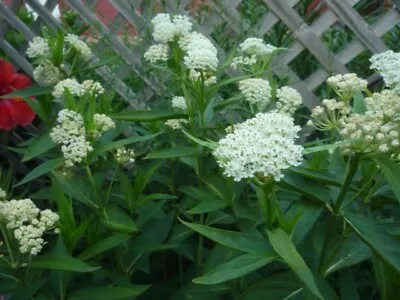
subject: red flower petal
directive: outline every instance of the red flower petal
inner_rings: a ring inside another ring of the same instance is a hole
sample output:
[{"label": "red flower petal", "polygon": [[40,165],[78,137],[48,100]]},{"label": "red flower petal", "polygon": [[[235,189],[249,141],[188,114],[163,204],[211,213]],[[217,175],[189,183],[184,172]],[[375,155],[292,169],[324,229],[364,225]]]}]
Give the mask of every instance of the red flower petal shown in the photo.
[{"label": "red flower petal", "polygon": [[15,127],[14,121],[10,110],[11,104],[11,100],[7,99],[5,100],[0,100],[0,130],[9,130]]},{"label": "red flower petal", "polygon": [[11,86],[15,89],[22,89],[27,87],[31,85],[32,84],[32,80],[27,76],[23,74],[15,73],[14,73],[11,78],[10,85]]},{"label": "red flower petal", "polygon": [[21,125],[25,126],[31,124],[35,117],[35,114],[28,104],[21,100],[17,99],[12,99],[12,104],[11,102],[10,110],[15,126],[17,125]]},{"label": "red flower petal", "polygon": [[11,82],[13,73],[14,73],[14,69],[11,63],[7,61],[0,59],[0,88],[6,86]]}]

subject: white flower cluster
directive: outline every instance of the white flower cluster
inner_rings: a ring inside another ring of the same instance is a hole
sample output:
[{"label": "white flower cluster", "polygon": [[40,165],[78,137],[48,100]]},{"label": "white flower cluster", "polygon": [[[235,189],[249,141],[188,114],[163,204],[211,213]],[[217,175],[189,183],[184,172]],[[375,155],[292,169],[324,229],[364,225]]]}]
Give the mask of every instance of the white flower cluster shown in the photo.
[{"label": "white flower cluster", "polygon": [[260,175],[264,177],[272,176],[278,182],[283,176],[282,171],[290,167],[301,164],[303,147],[294,143],[300,127],[294,125],[293,118],[287,115],[273,111],[266,113],[258,113],[254,118],[246,120],[244,123],[234,125],[234,132],[226,135],[226,137],[219,141],[219,145],[213,153],[219,165],[224,171],[224,175],[231,177],[236,181]]},{"label": "white flower cluster", "polygon": [[251,104],[255,104],[259,105],[263,107],[269,103],[271,98],[271,88],[269,82],[266,80],[258,78],[248,78],[250,79],[245,79],[239,82],[239,89],[244,96],[246,100]]},{"label": "white flower cluster", "polygon": [[301,96],[296,89],[286,86],[284,86],[277,90],[277,101],[276,106],[278,111],[282,113],[286,113],[290,115],[293,115],[298,108],[302,105],[303,101],[302,97]]},{"label": "white flower cluster", "polygon": [[365,102],[367,106],[367,110],[370,112],[372,111],[376,114],[381,115],[386,118],[390,119],[394,117],[400,113],[400,98],[397,93],[392,90],[384,90],[379,93],[375,93],[370,97],[365,98]]},{"label": "white flower cluster", "polygon": [[5,221],[8,229],[13,231],[13,235],[19,244],[19,251],[23,254],[27,253],[31,255],[37,255],[42,249],[45,243],[43,236],[45,232],[54,229],[54,228],[59,220],[59,216],[55,213],[48,209],[42,211],[38,209],[31,199],[25,199],[21,200],[13,200],[4,202],[0,202],[0,218]]},{"label": "white flower cluster", "polygon": [[231,64],[231,66],[235,69],[243,67],[251,66],[257,63],[259,59],[263,60],[270,57],[278,48],[269,44],[266,44],[263,39],[251,37],[246,39],[239,45],[239,49],[242,54],[234,58]]},{"label": "white flower cluster", "polygon": [[76,163],[80,163],[93,149],[89,142],[86,141],[86,133],[82,116],[78,113],[67,109],[64,109],[59,112],[57,120],[58,124],[57,126],[53,128],[50,134],[51,137],[54,142],[61,145],[61,150],[63,154],[66,161],[66,167],[73,167]]},{"label": "white flower cluster", "polygon": [[216,48],[210,40],[202,34],[197,32],[193,32],[185,36],[180,39],[180,44],[181,48],[185,51],[184,63],[188,69],[198,72],[203,71],[201,72],[214,71],[217,69],[219,60],[217,56],[218,52]]},{"label": "white flower cluster", "polygon": [[60,71],[54,64],[49,61],[44,61],[44,62],[34,69],[33,73],[35,81],[45,86],[52,85],[53,85],[59,82],[62,78],[61,72]]},{"label": "white flower cluster", "polygon": [[188,17],[180,15],[174,16],[171,21],[171,15],[164,13],[160,13],[155,16],[152,21],[153,27],[153,36],[154,40],[161,43],[165,43],[173,41],[175,37],[183,36],[188,34],[192,28],[192,24]]},{"label": "white flower cluster", "polygon": [[58,82],[54,88],[52,94],[55,98],[59,98],[63,96],[65,92],[65,90],[67,90],[74,96],[82,96],[85,92],[85,90],[79,82],[75,79],[68,78]]},{"label": "white flower cluster", "polygon": [[144,57],[147,62],[153,63],[164,62],[168,60],[168,46],[167,46],[163,44],[157,44],[149,47],[149,49],[144,53]]},{"label": "white flower cluster", "polygon": [[100,83],[92,80],[85,80],[81,85],[82,93],[86,93],[96,95],[94,96],[98,96],[104,93],[104,89]]},{"label": "white flower cluster", "polygon": [[94,117],[94,122],[95,130],[93,134],[93,138],[96,139],[100,137],[102,135],[107,131],[111,129],[115,128],[115,123],[111,118],[104,114],[95,114]]},{"label": "white flower cluster", "polygon": [[115,158],[119,164],[127,164],[135,162],[135,154],[134,150],[129,148],[123,147],[122,148],[118,148],[115,153]]},{"label": "white flower cluster", "polygon": [[365,80],[360,78],[354,73],[349,73],[347,74],[340,74],[332,76],[327,79],[327,84],[332,87],[335,92],[344,100],[349,100],[356,92],[366,90],[368,82]]},{"label": "white flower cluster", "polygon": [[400,89],[400,53],[393,52],[392,50],[388,50],[388,51],[378,54],[373,55],[370,60],[371,64],[371,69],[375,69],[382,75],[387,86],[394,88],[398,92]]},{"label": "white flower cluster", "polygon": [[174,96],[172,99],[172,100],[171,104],[173,108],[185,110],[187,109],[187,104],[185,98],[181,96]]},{"label": "white flower cluster", "polygon": [[0,200],[2,200],[6,198],[7,196],[6,192],[1,188],[0,189]]},{"label": "white flower cluster", "polygon": [[183,124],[187,124],[188,122],[188,120],[184,119],[172,119],[165,121],[165,125],[172,129],[173,130],[177,130],[181,129]]},{"label": "white flower cluster", "polygon": [[29,58],[33,58],[32,59],[46,56],[49,54],[50,50],[47,40],[41,37],[36,37],[31,41],[29,42],[27,52],[26,50],[26,54]]},{"label": "white flower cluster", "polygon": [[89,59],[91,56],[92,55],[91,50],[87,44],[80,39],[77,35],[73,34],[67,34],[65,38],[65,42],[72,48],[76,50],[84,59]]},{"label": "white flower cluster", "polygon": [[334,130],[338,127],[338,123],[341,118],[346,116],[351,113],[351,109],[348,103],[343,101],[338,101],[334,99],[324,99],[322,102],[322,106],[318,106],[314,107],[311,114],[312,120],[308,121],[307,125],[312,126],[319,130],[324,131]]}]

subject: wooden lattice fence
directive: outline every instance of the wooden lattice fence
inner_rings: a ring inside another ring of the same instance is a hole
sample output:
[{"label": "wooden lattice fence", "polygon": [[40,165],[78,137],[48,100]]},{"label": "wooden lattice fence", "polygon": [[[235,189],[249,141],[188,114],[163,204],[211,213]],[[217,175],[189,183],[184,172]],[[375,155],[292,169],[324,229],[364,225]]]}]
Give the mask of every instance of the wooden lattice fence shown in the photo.
[{"label": "wooden lattice fence", "polygon": [[[309,24],[299,15],[295,8],[300,0],[262,0],[268,6],[268,11],[253,29],[252,35],[261,37],[273,28],[276,23],[281,22],[290,29],[295,39],[288,50],[284,52],[275,60],[274,71],[277,76],[289,78],[289,83],[301,92],[308,108],[314,107],[319,101],[314,92],[317,87],[323,83],[328,76],[335,73],[345,73],[349,71],[346,65],[366,49],[375,54],[389,49],[380,38],[400,22],[400,12],[396,7],[397,1],[393,1],[393,7],[372,24],[367,24],[363,17],[359,15],[354,7],[360,0],[323,0],[328,8]],[[135,108],[143,107],[143,101],[139,101],[139,97],[123,82],[129,72],[133,72],[145,82],[147,97],[156,94],[162,94],[160,87],[141,72],[141,53],[135,53],[122,42],[116,34],[119,27],[128,22],[136,29],[139,34],[148,27],[149,22],[136,9],[141,4],[142,0],[109,0],[118,13],[113,22],[106,26],[92,8],[98,1],[65,0],[64,3],[79,14],[81,21],[89,25],[95,33],[107,39],[107,44],[113,51],[119,55],[125,64],[124,69],[115,74],[106,67],[97,69],[98,74],[111,83],[114,89]],[[21,33],[27,41],[31,40],[35,35],[39,34],[41,24],[56,29],[62,25],[51,13],[57,4],[57,0],[49,0],[43,5],[36,0],[13,0],[10,8],[0,1],[0,48],[7,53],[12,60],[16,64],[28,74],[32,74],[32,68],[25,57],[26,43],[19,49],[14,48],[3,39],[7,30],[12,27]],[[241,28],[241,17],[238,10],[241,0],[207,0],[210,9],[198,30],[209,35],[214,27],[225,21],[233,33],[240,34]],[[341,50],[337,53],[332,53],[321,39],[322,34],[338,23],[344,25],[354,34],[355,38]],[[306,78],[302,79],[293,71],[289,65],[304,50],[308,50],[322,66]],[[14,11],[24,3],[30,6],[38,15],[34,25],[29,27],[17,18]],[[186,0],[178,1],[168,0],[166,6],[161,8],[168,12],[182,13],[192,1]],[[370,76],[369,82],[376,80],[377,76]],[[153,6],[157,1],[145,1]],[[96,64],[96,56],[91,63]]]}]

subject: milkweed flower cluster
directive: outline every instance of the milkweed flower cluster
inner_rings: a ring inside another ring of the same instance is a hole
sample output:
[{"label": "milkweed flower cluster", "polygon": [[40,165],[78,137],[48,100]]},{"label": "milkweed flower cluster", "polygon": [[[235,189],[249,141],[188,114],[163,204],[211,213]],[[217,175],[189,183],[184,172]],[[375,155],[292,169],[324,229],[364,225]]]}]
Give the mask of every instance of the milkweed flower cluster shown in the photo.
[{"label": "milkweed flower cluster", "polygon": [[78,113],[67,109],[63,109],[58,114],[57,123],[59,124],[51,130],[50,136],[55,143],[61,145],[61,150],[65,159],[65,163],[67,167],[73,167],[76,163],[80,163],[93,149],[89,142],[86,139],[86,132],[82,116]]},{"label": "milkweed flower cluster", "polygon": [[165,125],[173,130],[177,130],[181,129],[183,124],[187,124],[188,122],[188,120],[184,119],[172,119],[165,121]]},{"label": "milkweed flower cluster", "polygon": [[224,175],[231,177],[236,181],[248,178],[252,178],[257,175],[265,177],[273,177],[277,182],[284,176],[283,171],[291,167],[301,164],[303,147],[295,143],[300,127],[295,125],[292,117],[274,111],[266,113],[259,113],[254,117],[240,124],[233,125],[233,133],[227,134],[224,138],[219,141],[218,146],[213,153],[219,165],[223,170]]},{"label": "milkweed flower cluster", "polygon": [[339,120],[344,117],[351,113],[351,109],[350,105],[346,102],[342,101],[338,101],[334,99],[324,99],[321,106],[317,106],[313,108],[311,115],[312,119],[307,123],[309,126],[313,126],[317,129],[321,131],[329,131],[338,128]]},{"label": "milkweed flower cluster", "polygon": [[247,101],[251,104],[256,104],[262,107],[266,106],[270,102],[271,96],[271,88],[269,82],[266,80],[258,78],[249,78],[239,82],[239,88],[240,92],[244,95],[246,101]]},{"label": "milkweed flower cluster", "polygon": [[59,220],[59,215],[48,209],[44,210],[38,209],[31,199],[23,199],[21,200],[15,200],[0,202],[0,217],[1,221],[5,222],[6,226],[12,233],[19,245],[19,251],[23,254],[36,255],[40,253],[46,242],[43,237],[45,232],[53,230],[57,233],[56,225]]},{"label": "milkweed flower cluster", "polygon": [[260,60],[264,60],[268,58],[278,50],[278,48],[269,44],[266,44],[263,39],[251,37],[246,39],[239,45],[239,49],[241,53],[241,55],[235,57],[232,62],[231,66],[235,69],[254,65]]},{"label": "milkweed flower cluster", "polygon": [[57,83],[53,90],[52,94],[55,98],[59,98],[63,96],[65,92],[67,89],[69,93],[74,96],[78,96],[78,97],[83,95],[85,91],[81,84],[75,79],[67,78]]},{"label": "milkweed flower cluster", "polygon": [[46,56],[50,54],[50,48],[47,40],[41,37],[36,37],[31,41],[29,42],[28,47],[26,53],[27,56],[32,59]]},{"label": "milkweed flower cluster", "polygon": [[70,47],[71,48],[78,52],[84,59],[88,59],[91,57],[92,53],[90,47],[76,35],[74,34],[67,34],[65,38],[65,41]]},{"label": "milkweed flower cluster", "polygon": [[332,87],[338,96],[343,100],[349,100],[357,92],[366,90],[368,82],[365,80],[360,78],[354,73],[349,73],[347,74],[340,74],[332,76],[327,79],[327,84]]},{"label": "milkweed flower cluster", "polygon": [[36,68],[34,69],[33,73],[35,81],[39,83],[44,86],[53,85],[57,83],[62,79],[62,75],[59,69],[54,64],[49,61],[45,61]]},{"label": "milkweed flower cluster", "polygon": [[92,80],[84,80],[86,81],[82,82],[81,87],[83,91],[83,93],[92,94],[90,95],[98,96],[104,93],[105,90],[104,89],[100,83]]},{"label": "milkweed flower cluster", "polygon": [[185,16],[179,15],[175,16],[171,19],[171,15],[164,13],[160,13],[155,16],[152,21],[153,27],[153,36],[154,40],[161,43],[165,43],[172,42],[176,36],[177,37],[186,35],[192,30],[192,24],[189,18]]},{"label": "milkweed flower cluster", "polygon": [[302,97],[301,96],[296,89],[286,86],[284,86],[277,90],[277,99],[276,106],[277,110],[281,113],[286,113],[290,115],[293,115],[298,108],[302,105],[303,101]]},{"label": "milkweed flower cluster", "polygon": [[122,148],[118,148],[115,153],[115,158],[118,163],[123,164],[129,164],[135,162],[135,153],[133,149],[125,148],[127,147],[120,147]]},{"label": "milkweed flower cluster", "polygon": [[115,123],[111,118],[104,114],[94,114],[94,125],[95,129],[93,133],[93,139],[97,139],[102,136],[105,132],[111,129],[115,128]]},{"label": "milkweed flower cluster", "polygon": [[371,69],[377,70],[382,76],[387,86],[393,88],[396,92],[400,92],[400,53],[393,52],[392,50],[388,50],[388,51],[378,54],[373,55],[370,59],[371,65]]},{"label": "milkweed flower cluster", "polygon": [[149,47],[149,49],[144,53],[144,57],[147,62],[153,63],[164,62],[168,60],[168,46],[167,46],[163,44],[157,44]]},{"label": "milkweed flower cluster", "polygon": [[175,96],[172,98],[171,105],[172,107],[177,109],[186,110],[187,108],[187,104],[185,98],[181,96]]}]

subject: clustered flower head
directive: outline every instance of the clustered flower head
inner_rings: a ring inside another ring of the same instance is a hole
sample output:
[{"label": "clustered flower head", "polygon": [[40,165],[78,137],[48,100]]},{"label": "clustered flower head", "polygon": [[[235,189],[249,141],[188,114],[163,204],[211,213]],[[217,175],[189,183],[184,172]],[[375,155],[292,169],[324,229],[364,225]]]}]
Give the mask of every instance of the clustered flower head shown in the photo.
[{"label": "clustered flower head", "polygon": [[36,37],[31,41],[29,42],[27,52],[26,50],[26,55],[30,58],[35,59],[33,58],[38,58],[46,56],[50,53],[50,49],[47,40],[41,37]]},{"label": "clustered flower head", "polygon": [[187,104],[185,98],[181,96],[174,96],[172,99],[171,103],[172,107],[177,109],[186,110],[187,108]]},{"label": "clustered flower head", "polygon": [[388,51],[378,54],[373,55],[370,60],[371,64],[371,69],[377,70],[382,76],[387,86],[394,89],[396,92],[400,91],[400,53],[393,52],[392,50],[388,50]]},{"label": "clustered flower head", "polygon": [[52,94],[55,98],[59,98],[63,96],[66,90],[68,90],[68,92],[74,96],[82,96],[85,92],[85,90],[79,82],[75,79],[68,78],[58,82],[54,88]]},{"label": "clustered flower head", "polygon": [[144,53],[144,57],[147,62],[153,63],[164,62],[168,60],[168,46],[167,46],[163,44],[157,44],[149,47],[149,49]]},{"label": "clustered flower head", "polygon": [[278,181],[284,176],[283,171],[291,167],[301,164],[303,147],[294,143],[300,128],[294,125],[293,117],[274,111],[266,113],[259,113],[254,117],[240,124],[233,125],[233,133],[227,134],[224,138],[219,141],[218,147],[214,150],[213,154],[219,165],[223,170],[224,175],[231,177],[236,181],[256,176],[271,177]]},{"label": "clustered flower head", "polygon": [[190,71],[201,72],[215,71],[218,66],[218,58],[217,56],[218,52],[216,48],[210,40],[202,34],[197,32],[194,32],[182,37],[179,43],[181,47],[185,52],[184,63]]},{"label": "clustered flower head", "polygon": [[48,209],[44,210],[38,209],[31,199],[25,199],[21,200],[15,200],[0,202],[0,220],[6,223],[6,227],[12,231],[14,237],[17,241],[19,245],[19,250],[22,254],[37,255],[42,249],[45,243],[43,236],[46,231],[54,230],[56,225],[59,220],[59,216],[55,213]]},{"label": "clustered flower head", "polygon": [[33,73],[35,81],[43,85],[47,86],[49,85],[53,85],[59,82],[62,78],[61,72],[60,71],[54,64],[49,61],[44,61],[44,62],[39,65],[39,66],[35,68]]},{"label": "clustered flower head", "polygon": [[134,150],[129,148],[123,147],[119,148],[118,148],[115,153],[115,158],[118,163],[123,164],[129,164],[135,162],[135,154]]},{"label": "clustered flower head", "polygon": [[303,101],[302,97],[301,96],[298,92],[298,91],[290,87],[286,86],[283,87],[277,90],[277,101],[276,106],[278,111],[282,113],[286,113],[290,115],[293,115],[298,108],[302,105]]},{"label": "clustered flower head", "polygon": [[65,38],[65,42],[72,48],[76,50],[84,59],[89,59],[91,56],[92,55],[91,50],[87,44],[80,39],[77,35],[73,34],[67,34]]},{"label": "clustered flower head", "polygon": [[2,200],[6,198],[7,196],[6,192],[1,188],[0,189],[0,200]]},{"label": "clustered flower head", "polygon": [[248,78],[250,79],[245,79],[239,82],[239,88],[240,92],[244,95],[246,101],[247,101],[251,104],[256,104],[262,107],[266,106],[270,102],[271,96],[271,88],[269,82],[266,80],[258,78]]},{"label": "clustered flower head", "polygon": [[152,21],[153,27],[153,37],[155,41],[162,43],[172,42],[176,37],[187,35],[192,29],[192,24],[187,16],[178,15],[173,17],[172,20],[170,15],[165,13],[160,13],[155,16]]},{"label": "clustered flower head", "polygon": [[165,123],[164,124],[173,130],[177,130],[181,129],[183,124],[187,124],[188,122],[188,120],[184,119],[172,119],[165,121]]},{"label": "clustered flower head", "polygon": [[93,133],[93,139],[97,139],[102,136],[105,132],[111,129],[115,128],[115,123],[111,118],[104,114],[95,114],[94,117],[94,125],[95,129]]},{"label": "clustered flower head", "polygon": [[333,130],[337,128],[339,123],[338,123],[340,119],[347,115],[351,113],[351,108],[348,102],[340,101],[333,99],[324,99],[322,102],[322,106],[317,106],[313,108],[311,115],[312,119],[307,123],[309,126],[313,126],[317,129],[323,131],[328,131]]},{"label": "clustered flower head", "polygon": [[360,78],[354,73],[350,73],[346,74],[340,74],[332,76],[327,79],[327,84],[333,88],[333,89],[341,99],[346,101],[351,99],[356,92],[366,90],[368,82],[365,80]]},{"label": "clustered flower head", "polygon": [[82,92],[83,93],[91,94],[97,96],[98,96],[104,93],[104,89],[100,83],[92,80],[86,80],[81,84]]},{"label": "clustered flower head", "polygon": [[82,116],[78,113],[67,109],[63,109],[58,114],[57,123],[59,124],[51,130],[50,136],[54,142],[61,145],[61,150],[66,161],[66,166],[71,167],[80,162],[94,149],[86,139],[86,133]]},{"label": "clustered flower head", "polygon": [[263,39],[251,37],[246,39],[239,45],[239,49],[241,53],[241,55],[235,57],[232,62],[231,66],[236,69],[238,68],[251,66],[256,64],[260,60],[264,60],[270,58],[272,54],[274,54],[278,48],[269,44],[266,44]]}]

